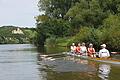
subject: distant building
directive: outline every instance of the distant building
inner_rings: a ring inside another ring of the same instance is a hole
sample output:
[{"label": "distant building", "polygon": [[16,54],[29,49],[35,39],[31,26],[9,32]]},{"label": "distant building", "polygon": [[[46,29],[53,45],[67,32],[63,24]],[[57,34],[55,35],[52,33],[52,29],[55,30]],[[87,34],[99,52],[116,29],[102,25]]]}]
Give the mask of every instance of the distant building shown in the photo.
[{"label": "distant building", "polygon": [[24,34],[22,30],[19,28],[18,28],[14,30],[13,29],[12,34]]}]

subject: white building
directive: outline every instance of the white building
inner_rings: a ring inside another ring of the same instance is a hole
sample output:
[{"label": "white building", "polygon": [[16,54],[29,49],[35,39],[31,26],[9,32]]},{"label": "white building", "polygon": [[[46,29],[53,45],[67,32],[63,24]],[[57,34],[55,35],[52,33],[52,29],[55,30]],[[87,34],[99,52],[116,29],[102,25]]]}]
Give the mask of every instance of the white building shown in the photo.
[{"label": "white building", "polygon": [[24,34],[22,30],[20,28],[16,28],[18,29],[12,31],[12,34]]}]

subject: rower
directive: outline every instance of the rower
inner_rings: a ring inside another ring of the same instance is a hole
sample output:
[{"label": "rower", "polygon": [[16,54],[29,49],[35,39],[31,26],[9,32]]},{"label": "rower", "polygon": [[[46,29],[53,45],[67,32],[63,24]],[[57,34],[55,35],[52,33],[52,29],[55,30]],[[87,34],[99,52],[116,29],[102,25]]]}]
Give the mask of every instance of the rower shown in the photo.
[{"label": "rower", "polygon": [[95,53],[95,49],[93,48],[93,44],[91,42],[89,45],[88,52],[88,56],[92,57],[96,57]]},{"label": "rower", "polygon": [[99,57],[102,58],[106,58],[110,57],[110,53],[109,52],[106,48],[106,44],[102,44],[101,46],[102,48],[99,52]]},{"label": "rower", "polygon": [[81,48],[80,46],[81,50],[80,52],[83,56],[87,56],[87,49],[84,42],[83,41]]},{"label": "rower", "polygon": [[80,53],[81,47],[80,49],[81,45],[79,42],[78,45],[76,48],[76,54],[81,55]]},{"label": "rower", "polygon": [[71,49],[71,53],[75,54],[76,50],[75,42],[74,44],[73,42],[70,48]]}]

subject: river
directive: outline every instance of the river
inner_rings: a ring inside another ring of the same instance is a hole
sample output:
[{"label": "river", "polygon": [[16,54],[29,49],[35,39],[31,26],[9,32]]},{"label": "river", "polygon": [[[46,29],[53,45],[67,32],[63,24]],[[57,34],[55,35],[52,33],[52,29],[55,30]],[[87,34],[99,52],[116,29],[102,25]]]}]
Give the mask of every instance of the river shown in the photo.
[{"label": "river", "polygon": [[116,65],[104,63],[102,63],[76,58],[69,56],[58,55],[54,55],[47,57],[42,56],[40,55],[47,54],[56,53],[60,53],[67,50],[68,49],[62,48],[56,48],[58,47],[52,48],[47,48],[45,49],[39,48],[39,50],[34,46],[30,44],[8,44],[4,45],[0,45],[0,80],[120,80],[119,73],[120,75],[120,65]]}]

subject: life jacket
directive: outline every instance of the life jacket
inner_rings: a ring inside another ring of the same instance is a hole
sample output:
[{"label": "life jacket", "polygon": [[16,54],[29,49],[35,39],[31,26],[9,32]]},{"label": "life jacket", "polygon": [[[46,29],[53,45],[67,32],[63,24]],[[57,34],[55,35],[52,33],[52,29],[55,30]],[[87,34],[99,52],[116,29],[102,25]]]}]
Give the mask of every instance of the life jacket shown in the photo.
[{"label": "life jacket", "polygon": [[88,48],[88,54],[92,54],[95,53],[95,49],[93,48]]},{"label": "life jacket", "polygon": [[80,53],[81,48],[80,47],[76,47],[76,52],[79,53]]}]

